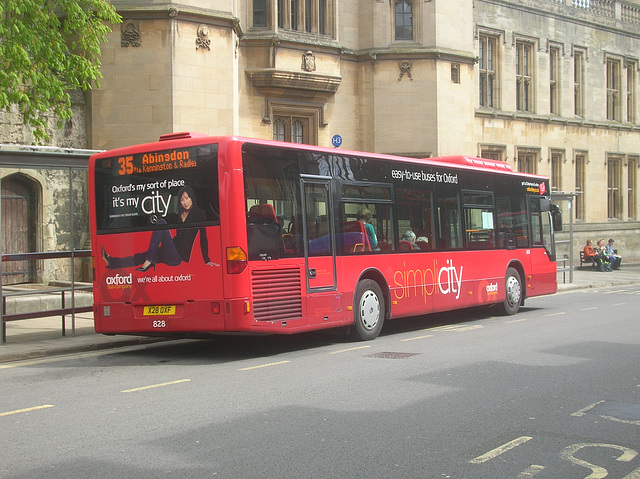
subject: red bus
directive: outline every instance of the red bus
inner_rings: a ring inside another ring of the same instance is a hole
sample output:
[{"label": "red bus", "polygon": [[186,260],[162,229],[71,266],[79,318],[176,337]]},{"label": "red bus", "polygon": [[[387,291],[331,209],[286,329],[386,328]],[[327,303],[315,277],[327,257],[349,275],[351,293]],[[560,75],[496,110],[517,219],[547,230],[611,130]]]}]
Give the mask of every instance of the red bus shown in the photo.
[{"label": "red bus", "polygon": [[98,153],[91,157],[89,169],[91,237],[94,261],[94,311],[96,332],[114,334],[197,336],[220,333],[290,333],[349,326],[354,339],[367,340],[377,337],[385,320],[483,305],[497,305],[507,314],[515,314],[526,298],[557,292],[554,229],[562,228],[558,209],[550,202],[548,178],[514,172],[506,163],[462,156],[416,159],[236,137],[213,137],[188,133],[163,135],[158,142]]}]

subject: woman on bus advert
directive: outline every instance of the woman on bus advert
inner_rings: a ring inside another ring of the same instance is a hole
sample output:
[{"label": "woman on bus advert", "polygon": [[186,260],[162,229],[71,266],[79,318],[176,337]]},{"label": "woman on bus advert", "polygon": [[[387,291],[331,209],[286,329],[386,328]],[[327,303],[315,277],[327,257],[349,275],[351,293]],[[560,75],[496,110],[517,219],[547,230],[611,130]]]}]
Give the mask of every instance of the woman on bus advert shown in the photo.
[{"label": "woman on bus advert", "polygon": [[[184,228],[176,230],[176,235],[172,236],[169,230],[157,230],[153,231],[147,251],[137,253],[132,256],[124,257],[112,257],[102,247],[102,258],[108,269],[116,269],[137,266],[136,271],[145,272],[159,263],[166,264],[170,266],[177,266],[184,262],[189,262],[196,237],[199,232],[202,255],[207,266],[215,266],[209,259],[207,237],[205,228]],[[176,214],[169,215],[168,222],[160,218],[156,224],[174,224],[179,225],[191,223],[199,223],[206,220],[205,212],[197,206],[194,191],[190,186],[183,186],[178,192],[178,205]]]}]

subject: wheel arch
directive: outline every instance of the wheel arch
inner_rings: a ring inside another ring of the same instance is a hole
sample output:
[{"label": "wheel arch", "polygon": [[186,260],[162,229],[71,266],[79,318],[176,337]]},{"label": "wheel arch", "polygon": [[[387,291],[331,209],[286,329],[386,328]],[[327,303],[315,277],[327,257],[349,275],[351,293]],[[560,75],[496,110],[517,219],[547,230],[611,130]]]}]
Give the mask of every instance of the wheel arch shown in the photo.
[{"label": "wheel arch", "polygon": [[527,281],[523,264],[518,260],[511,260],[507,265],[505,269],[505,275],[508,268],[513,268],[517,271],[520,276],[521,281],[522,285],[522,294],[521,305],[523,305],[525,300],[527,296]]},{"label": "wheel arch", "polygon": [[390,289],[388,284],[384,276],[378,269],[374,268],[368,268],[363,271],[360,275],[357,280],[356,285],[354,285],[354,292],[357,284],[361,281],[365,279],[370,279],[374,281],[378,284],[382,291],[384,297],[385,309],[384,313],[385,315],[385,319],[390,319],[391,315],[390,300]]}]

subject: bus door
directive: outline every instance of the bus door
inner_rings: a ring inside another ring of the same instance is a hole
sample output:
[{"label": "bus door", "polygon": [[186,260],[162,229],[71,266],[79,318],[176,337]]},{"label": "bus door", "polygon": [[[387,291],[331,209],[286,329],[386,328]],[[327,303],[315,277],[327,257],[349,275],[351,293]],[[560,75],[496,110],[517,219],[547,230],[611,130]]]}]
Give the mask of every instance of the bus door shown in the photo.
[{"label": "bus door", "polygon": [[330,179],[302,178],[303,200],[303,220],[306,284],[308,294],[336,290],[336,262],[334,224],[330,193],[331,189]]},{"label": "bus door", "polygon": [[531,278],[529,287],[535,289],[536,294],[546,294],[555,293],[557,286],[556,270],[556,265],[555,261],[556,257],[551,214],[550,209],[551,204],[548,198],[535,196],[528,196],[528,206],[531,225],[532,247],[530,256],[531,264]]}]

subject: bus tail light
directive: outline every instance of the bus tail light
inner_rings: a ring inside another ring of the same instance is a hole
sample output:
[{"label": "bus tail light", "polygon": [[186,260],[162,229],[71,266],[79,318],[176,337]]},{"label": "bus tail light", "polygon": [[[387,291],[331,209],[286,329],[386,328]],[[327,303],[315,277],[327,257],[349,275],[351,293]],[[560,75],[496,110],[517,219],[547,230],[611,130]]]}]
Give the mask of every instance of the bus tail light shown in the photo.
[{"label": "bus tail light", "polygon": [[238,274],[244,271],[247,265],[247,255],[245,251],[240,247],[229,247],[226,249],[227,269],[227,274]]},{"label": "bus tail light", "polygon": [[211,310],[212,314],[220,314],[221,311],[220,304],[219,302],[212,302],[211,305]]}]

